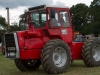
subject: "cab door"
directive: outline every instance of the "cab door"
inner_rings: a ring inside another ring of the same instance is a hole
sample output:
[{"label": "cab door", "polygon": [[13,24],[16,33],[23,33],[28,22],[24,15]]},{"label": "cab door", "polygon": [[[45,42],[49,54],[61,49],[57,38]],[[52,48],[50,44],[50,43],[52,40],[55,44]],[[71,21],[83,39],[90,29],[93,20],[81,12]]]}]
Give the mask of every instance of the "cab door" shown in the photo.
[{"label": "cab door", "polygon": [[57,8],[49,8],[48,13],[49,11],[49,17],[48,21],[49,19],[49,24],[50,26],[48,30],[49,33],[51,38],[53,39],[56,38],[60,38],[61,37],[61,33],[60,29],[61,25],[59,16],[59,12]]},{"label": "cab door", "polygon": [[54,8],[49,10],[50,16],[50,28],[48,30],[50,35],[54,37],[52,38],[62,38],[62,41],[63,39],[66,43],[71,44],[73,40],[73,35],[74,31],[73,33],[73,28],[71,24],[70,17],[70,15],[67,9],[65,7],[63,10],[58,8]]},{"label": "cab door", "polygon": [[71,44],[73,40],[74,36],[73,27],[72,28],[70,17],[69,10],[65,9],[66,10],[59,10],[59,14],[60,22],[62,27],[61,28],[61,34],[62,38],[66,43]]}]

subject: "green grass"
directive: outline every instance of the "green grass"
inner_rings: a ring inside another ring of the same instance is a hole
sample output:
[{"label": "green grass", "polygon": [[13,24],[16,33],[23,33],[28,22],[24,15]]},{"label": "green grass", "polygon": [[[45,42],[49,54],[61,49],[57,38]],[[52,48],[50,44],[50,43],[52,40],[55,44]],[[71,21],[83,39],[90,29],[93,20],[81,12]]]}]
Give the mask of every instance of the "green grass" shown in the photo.
[{"label": "green grass", "polygon": [[[38,70],[30,72],[20,72],[15,65],[13,61],[14,60],[12,60],[5,58],[5,56],[1,54],[3,53],[0,53],[0,75],[48,75],[44,70],[41,65],[40,68]],[[74,61],[71,65],[71,67],[64,73],[58,75],[100,75],[100,67],[89,68],[84,65],[83,61],[79,60],[78,61]]]}]

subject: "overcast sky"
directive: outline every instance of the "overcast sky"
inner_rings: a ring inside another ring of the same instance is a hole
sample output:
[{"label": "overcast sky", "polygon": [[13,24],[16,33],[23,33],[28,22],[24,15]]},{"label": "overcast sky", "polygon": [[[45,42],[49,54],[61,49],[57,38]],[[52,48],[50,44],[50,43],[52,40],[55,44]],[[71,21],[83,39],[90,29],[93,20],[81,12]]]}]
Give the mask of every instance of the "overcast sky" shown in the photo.
[{"label": "overcast sky", "polygon": [[89,6],[93,0],[0,0],[0,15],[1,15],[6,18],[7,16],[7,11],[5,10],[7,6],[8,8],[9,6],[10,12],[10,23],[15,22],[13,21],[17,21],[18,23],[18,19],[19,15],[23,13],[24,11],[25,10],[29,7],[40,5],[47,4],[48,5],[55,4],[53,5],[57,4],[55,5],[66,6],[64,5],[71,7],[73,5],[75,5],[79,3],[84,3]]}]

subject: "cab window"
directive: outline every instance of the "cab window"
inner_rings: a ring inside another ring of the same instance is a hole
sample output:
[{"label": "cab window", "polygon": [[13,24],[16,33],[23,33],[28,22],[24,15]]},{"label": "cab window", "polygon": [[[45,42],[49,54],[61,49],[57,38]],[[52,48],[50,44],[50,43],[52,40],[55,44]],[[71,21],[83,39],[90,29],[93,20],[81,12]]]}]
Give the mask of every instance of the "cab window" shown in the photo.
[{"label": "cab window", "polygon": [[60,11],[60,21],[62,25],[62,27],[70,27],[69,17],[68,16],[68,12],[66,11]]},{"label": "cab window", "polygon": [[[54,12],[55,10],[54,17],[51,17],[50,22],[51,22],[51,26],[61,26],[59,19],[58,12],[55,8]],[[50,15],[51,15],[51,14],[50,13]]]},{"label": "cab window", "polygon": [[37,11],[31,12],[30,17],[31,17],[31,21],[34,21],[35,22],[34,27],[37,28],[45,27],[46,23],[46,10],[41,10]]}]

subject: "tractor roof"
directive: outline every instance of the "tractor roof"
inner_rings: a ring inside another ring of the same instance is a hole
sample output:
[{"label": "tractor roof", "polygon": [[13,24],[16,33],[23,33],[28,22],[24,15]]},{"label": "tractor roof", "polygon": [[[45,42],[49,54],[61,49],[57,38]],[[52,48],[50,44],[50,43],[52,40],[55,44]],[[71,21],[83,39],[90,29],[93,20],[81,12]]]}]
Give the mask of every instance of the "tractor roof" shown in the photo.
[{"label": "tractor roof", "polygon": [[40,9],[46,9],[47,7],[58,8],[70,8],[67,6],[63,6],[51,5],[39,5],[41,6],[37,6],[29,8],[29,11]]}]

